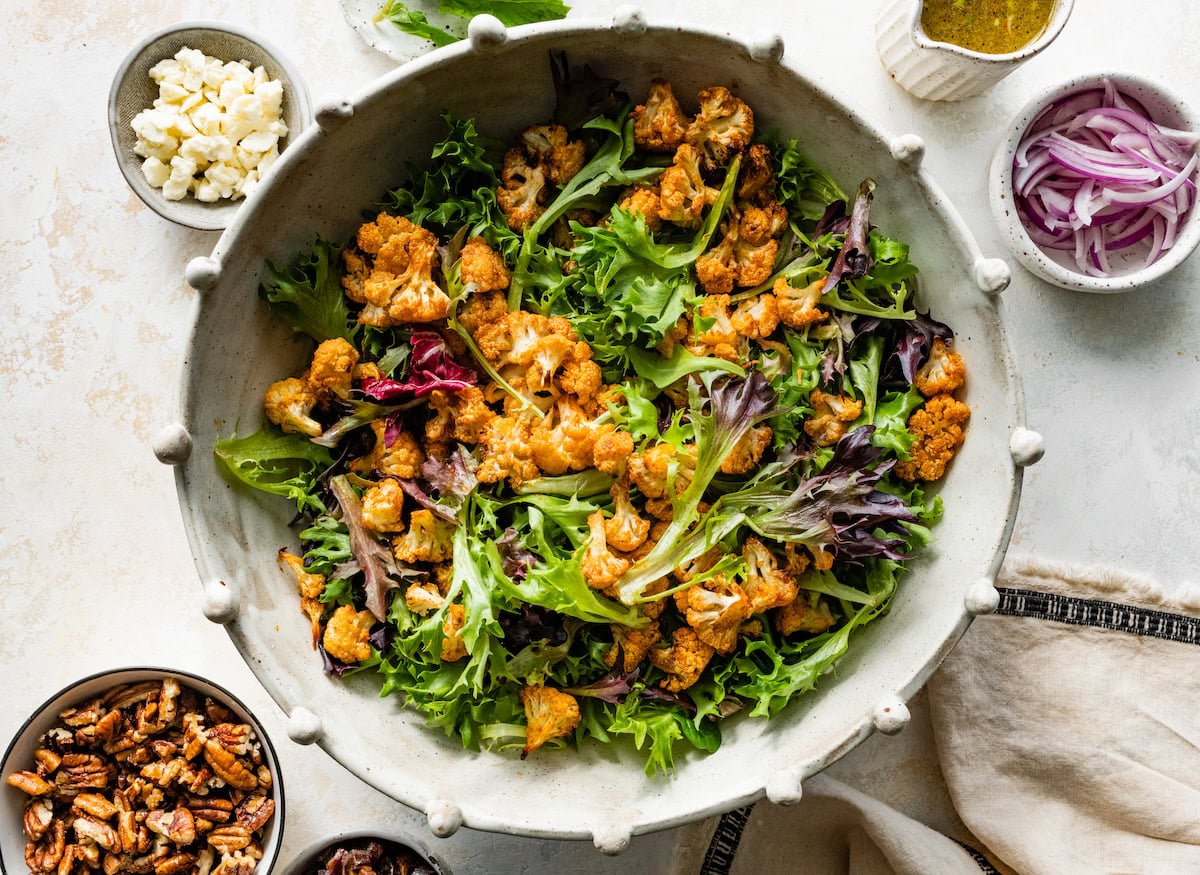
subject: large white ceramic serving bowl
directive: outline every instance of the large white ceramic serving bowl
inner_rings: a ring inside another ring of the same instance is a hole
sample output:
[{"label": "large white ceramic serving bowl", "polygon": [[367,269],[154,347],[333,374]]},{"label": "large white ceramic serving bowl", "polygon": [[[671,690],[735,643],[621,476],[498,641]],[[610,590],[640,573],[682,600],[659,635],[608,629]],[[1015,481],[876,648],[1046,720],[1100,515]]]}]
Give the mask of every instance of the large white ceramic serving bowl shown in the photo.
[{"label": "large white ceramic serving bowl", "polygon": [[[747,45],[720,33],[649,24],[628,7],[606,22],[571,21],[506,30],[488,16],[473,21],[468,40],[403,67],[350,100],[325,106],[282,158],[271,180],[227,229],[210,257],[194,260],[187,273],[198,294],[195,326],[183,366],[180,420],[161,431],[155,449],[161,459],[176,465],[183,514],[212,619],[223,622],[248,663],[290,718],[293,739],[318,743],[355,775],[426,814],[435,833],[448,834],[460,826],[554,838],[592,838],[602,850],[619,851],[631,835],[682,823],[766,796],[782,802],[797,800],[801,782],[852,748],[876,727],[894,732],[908,719],[903,702],[916,691],[965,629],[971,612],[995,609],[994,579],[1014,520],[1022,465],[1040,456],[1037,436],[1023,430],[1020,391],[997,299],[1009,276],[1005,263],[983,257],[956,213],[919,165],[924,146],[916,136],[888,136],[801,73],[776,37]],[[260,427],[262,393],[269,383],[303,368],[302,352],[255,294],[267,259],[282,262],[316,237],[348,240],[366,212],[405,176],[405,162],[424,162],[443,132],[442,111],[476,118],[480,130],[509,139],[526,125],[549,119],[555,104],[547,53],[566,49],[571,62],[620,79],[631,95],[644,94],[652,76],[667,77],[684,98],[713,83],[730,84],[754,107],[760,128],[800,137],[806,152],[851,191],[867,175],[879,181],[872,220],[889,234],[912,244],[926,307],[955,328],[971,373],[964,397],[973,412],[968,439],[942,489],[946,510],[936,544],[914,563],[887,616],[855,636],[849,654],[812,694],[774,720],[735,719],[726,724],[724,744],[716,754],[684,756],[672,777],[646,778],[641,755],[621,744],[544,752],[523,761],[511,755],[463,750],[459,742],[429,728],[397,698],[381,698],[371,677],[340,680],[323,674],[292,580],[275,567],[276,550],[296,543],[287,502],[239,488],[223,475],[212,457],[215,440]]]}]

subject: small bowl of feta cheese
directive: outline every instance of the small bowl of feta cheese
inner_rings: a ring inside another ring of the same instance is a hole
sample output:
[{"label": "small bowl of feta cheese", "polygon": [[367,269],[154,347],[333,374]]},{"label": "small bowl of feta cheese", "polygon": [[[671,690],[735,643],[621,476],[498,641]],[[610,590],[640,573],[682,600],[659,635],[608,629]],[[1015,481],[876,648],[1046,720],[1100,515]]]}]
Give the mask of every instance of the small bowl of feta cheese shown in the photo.
[{"label": "small bowl of feta cheese", "polygon": [[125,58],[116,72],[109,98],[109,128],[118,164],[129,185],[152,210],[175,223],[202,230],[221,230],[265,176],[286,146],[313,118],[304,81],[284,55],[260,37],[234,25],[208,21],[179,23],[145,37]]}]

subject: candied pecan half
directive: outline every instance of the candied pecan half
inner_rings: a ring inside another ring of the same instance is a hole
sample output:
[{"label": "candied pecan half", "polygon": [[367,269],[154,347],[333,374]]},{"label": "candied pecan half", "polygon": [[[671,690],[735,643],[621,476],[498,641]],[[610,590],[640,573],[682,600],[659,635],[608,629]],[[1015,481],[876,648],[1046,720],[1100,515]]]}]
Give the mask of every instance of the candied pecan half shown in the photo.
[{"label": "candied pecan half", "polygon": [[192,812],[186,808],[180,807],[170,811],[161,810],[148,812],[144,823],[149,829],[169,839],[177,845],[182,847],[192,843],[196,837],[195,821]]},{"label": "candied pecan half", "polygon": [[275,801],[262,794],[257,794],[246,798],[237,806],[236,815],[238,823],[252,832],[262,828],[271,818],[275,809]]},{"label": "candied pecan half", "polygon": [[236,754],[211,735],[204,746],[204,757],[215,774],[231,786],[243,790],[254,790],[259,784],[258,778]]},{"label": "candied pecan half", "polygon": [[106,821],[119,811],[118,807],[101,794],[87,793],[81,793],[74,798],[73,807],[79,811],[102,821]]},{"label": "candied pecan half", "polygon": [[63,857],[65,848],[65,822],[57,819],[52,822],[51,827],[39,841],[26,844],[25,857],[26,863],[31,872],[50,872],[55,870]]},{"label": "candied pecan half", "polygon": [[73,796],[88,789],[107,789],[113,776],[113,771],[100,756],[92,754],[73,753],[64,755],[60,769],[55,774],[55,782],[58,792],[66,796]]},{"label": "candied pecan half", "polygon": [[81,840],[85,839],[108,851],[121,850],[121,844],[117,831],[100,820],[85,815],[74,819],[72,825],[76,839]]},{"label": "candied pecan half", "polygon": [[38,773],[44,776],[52,773],[57,770],[62,760],[61,755],[53,751],[46,748],[40,748],[34,751],[34,757],[38,764]]},{"label": "candied pecan half", "polygon": [[252,838],[250,830],[240,825],[226,825],[213,830],[207,835],[206,840],[217,852],[221,853],[223,857],[247,847],[250,843]]},{"label": "candied pecan half", "polygon": [[30,798],[26,806],[23,818],[23,829],[26,836],[31,842],[38,842],[44,835],[52,823],[54,811],[53,804],[49,799],[42,797]]},{"label": "candied pecan half", "polygon": [[34,772],[26,771],[18,771],[7,776],[6,780],[8,784],[31,796],[45,796],[54,790],[54,785],[48,782]]}]

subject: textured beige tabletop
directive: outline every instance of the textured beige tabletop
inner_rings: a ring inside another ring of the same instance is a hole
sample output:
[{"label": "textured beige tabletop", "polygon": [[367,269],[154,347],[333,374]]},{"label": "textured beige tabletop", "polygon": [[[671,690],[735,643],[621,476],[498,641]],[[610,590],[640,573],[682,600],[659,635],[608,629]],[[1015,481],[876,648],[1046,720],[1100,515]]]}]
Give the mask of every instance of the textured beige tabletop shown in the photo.
[{"label": "textured beige tabletop", "polygon": [[[281,716],[220,628],[200,615],[200,591],[177,509],[172,471],[154,460],[150,438],[170,417],[194,293],[183,283],[183,265],[212,248],[217,236],[170,225],[146,208],[125,186],[110,149],[104,109],[111,76],[124,55],[142,35],[178,20],[216,17],[268,34],[302,70],[314,99],[352,93],[394,65],[362,44],[333,2],[163,2],[99,0],[73,4],[5,0],[0,35],[0,303],[0,508],[0,743],[5,743],[36,704],[70,681],[97,669],[138,664],[172,666],[199,672],[236,691],[257,712],[280,749],[288,801],[283,863],[324,834],[373,824],[423,832],[425,819],[370,789],[318,750],[289,743]],[[1047,437],[1048,458],[1030,472],[1012,548],[1056,559],[1110,562],[1154,576],[1166,586],[1195,578],[1192,486],[1200,475],[1200,260],[1194,258],[1167,280],[1139,293],[1101,299],[1045,287],[1017,267],[1006,300],[1013,339],[1025,377],[1030,423]],[[986,95],[957,105],[921,104],[891,85],[873,53],[874,1],[797,3],[787,0],[699,4],[649,0],[641,5],[651,17],[703,21],[748,36],[772,30],[783,33],[789,55],[891,131],[920,133],[929,143],[926,163],[960,210],[987,254],[1004,256],[986,201],[986,166],[1005,121],[1035,88],[1090,70],[1126,69],[1168,82],[1194,104],[1200,101],[1200,68],[1189,36],[1200,32],[1200,7],[1171,0],[1148,0],[1133,8],[1116,0],[1081,1],[1059,42]],[[667,872],[676,835],[638,837],[623,858],[602,858],[592,847],[461,832],[437,846],[455,872]],[[833,768],[839,777],[948,832],[958,828],[938,782],[926,713],[918,695],[912,727],[899,738],[874,737]],[[579,0],[576,12],[602,10],[612,4]]]}]

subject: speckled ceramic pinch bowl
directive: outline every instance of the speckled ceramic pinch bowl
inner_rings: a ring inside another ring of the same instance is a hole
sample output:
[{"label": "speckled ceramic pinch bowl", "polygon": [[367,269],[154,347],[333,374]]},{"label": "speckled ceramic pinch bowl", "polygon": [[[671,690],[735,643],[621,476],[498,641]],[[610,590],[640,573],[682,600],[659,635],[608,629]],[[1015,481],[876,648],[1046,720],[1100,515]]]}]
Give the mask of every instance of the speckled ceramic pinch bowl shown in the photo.
[{"label": "speckled ceramic pinch bowl", "polygon": [[[159,459],[176,466],[179,496],[210,619],[224,624],[248,663],[288,715],[292,739],[318,744],[363,780],[427,815],[432,832],[446,836],[461,826],[556,839],[591,839],[606,853],[624,849],[633,834],[674,826],[766,796],[780,804],[798,800],[802,782],[876,730],[898,732],[908,721],[904,701],[917,690],[977,613],[994,610],[998,597],[993,584],[1013,525],[1022,467],[1041,457],[1040,437],[1024,429],[1020,389],[998,302],[1010,276],[1005,262],[986,257],[921,164],[925,146],[918,136],[885,133],[801,72],[777,35],[744,42],[717,32],[649,21],[633,7],[623,7],[609,20],[570,20],[507,30],[489,15],[474,19],[466,41],[422,57],[355,95],[319,108],[316,124],[294,142],[248,208],[237,216],[211,254],[189,264],[187,278],[198,291],[194,326],[183,368],[178,420],[165,425],[154,442]],[[684,96],[716,83],[735,83],[763,129],[801,136],[806,153],[850,190],[868,175],[879,182],[871,220],[912,245],[926,305],[954,328],[971,373],[964,398],[973,410],[969,439],[940,490],[947,509],[934,546],[913,564],[886,618],[862,630],[844,661],[817,688],[772,721],[734,717],[724,727],[724,743],[714,755],[680,755],[674,776],[649,778],[635,749],[622,743],[542,752],[524,761],[507,753],[466,751],[393,697],[380,698],[372,677],[330,678],[312,653],[311,628],[298,609],[295,582],[276,568],[275,552],[294,541],[287,503],[238,488],[217,469],[213,444],[235,430],[248,435],[263,421],[262,394],[267,384],[302,367],[302,352],[255,294],[268,259],[281,263],[315,239],[348,240],[371,205],[405,176],[405,162],[424,163],[444,129],[441,112],[475,118],[479,129],[504,139],[551,115],[555,97],[546,55],[561,50],[640,95],[653,77],[667,77]]]}]

